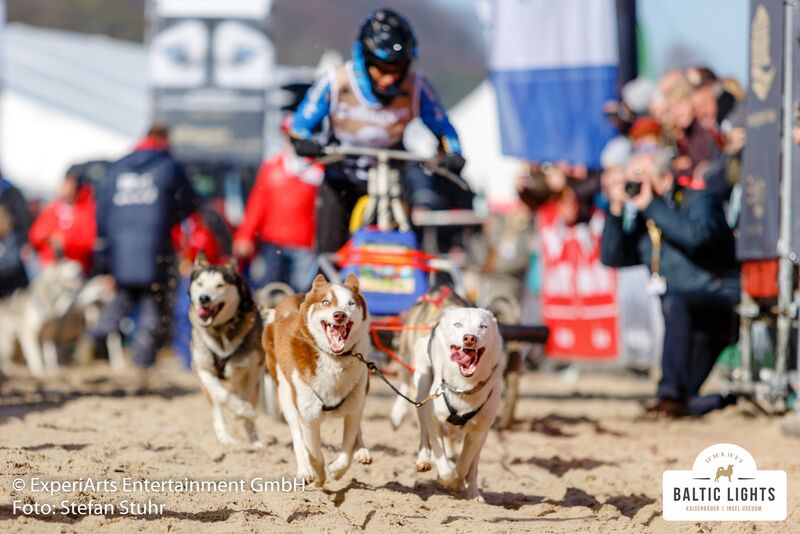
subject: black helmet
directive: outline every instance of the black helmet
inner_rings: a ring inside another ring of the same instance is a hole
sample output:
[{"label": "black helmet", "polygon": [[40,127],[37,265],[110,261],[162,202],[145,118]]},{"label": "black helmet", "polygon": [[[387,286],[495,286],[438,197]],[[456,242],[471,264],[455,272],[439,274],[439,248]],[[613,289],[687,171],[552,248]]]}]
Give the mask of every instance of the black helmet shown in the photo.
[{"label": "black helmet", "polygon": [[[373,65],[379,67],[403,68],[405,70],[417,56],[417,47],[416,38],[408,21],[391,9],[382,8],[374,11],[367,16],[360,29],[358,41],[361,45],[366,66]],[[388,92],[376,90],[377,95],[383,99],[391,99],[396,91],[396,87]]]}]

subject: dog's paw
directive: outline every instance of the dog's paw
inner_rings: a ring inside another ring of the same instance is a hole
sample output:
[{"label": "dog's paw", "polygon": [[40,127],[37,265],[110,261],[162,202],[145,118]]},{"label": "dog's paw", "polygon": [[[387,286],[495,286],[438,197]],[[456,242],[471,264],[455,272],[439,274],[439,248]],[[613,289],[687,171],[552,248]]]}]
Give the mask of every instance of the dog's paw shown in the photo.
[{"label": "dog's paw", "polygon": [[231,435],[227,434],[218,433],[217,436],[218,441],[223,445],[236,445],[239,443],[237,439],[233,438]]},{"label": "dog's paw", "polygon": [[429,449],[422,447],[418,452],[418,456],[416,462],[416,468],[417,472],[426,472],[432,470],[431,454]]},{"label": "dog's paw", "polygon": [[306,484],[310,484],[315,483],[316,479],[315,475],[314,475],[313,471],[307,471],[302,469],[297,471],[295,479],[299,481],[303,481]]},{"label": "dog's paw", "polygon": [[477,485],[468,483],[467,486],[466,498],[475,502],[484,503],[486,502],[477,487]]},{"label": "dog's paw", "polygon": [[345,473],[348,469],[350,465],[350,459],[347,454],[341,453],[336,459],[328,465],[328,471],[335,480],[339,480]]},{"label": "dog's paw", "polygon": [[456,475],[453,475],[449,477],[439,477],[439,482],[443,487],[447,491],[455,495],[459,495],[462,493],[464,486],[463,479],[462,479]]},{"label": "dog's paw", "polygon": [[371,464],[373,460],[371,455],[368,449],[363,447],[354,452],[353,456],[356,462],[366,465]]},{"label": "dog's paw", "polygon": [[432,469],[432,465],[430,461],[428,460],[417,460],[416,465],[416,471],[419,472],[427,472],[431,470]]},{"label": "dog's paw", "polygon": [[255,419],[256,413],[254,406],[250,403],[236,396],[232,395],[228,399],[228,406],[235,415],[247,419]]}]

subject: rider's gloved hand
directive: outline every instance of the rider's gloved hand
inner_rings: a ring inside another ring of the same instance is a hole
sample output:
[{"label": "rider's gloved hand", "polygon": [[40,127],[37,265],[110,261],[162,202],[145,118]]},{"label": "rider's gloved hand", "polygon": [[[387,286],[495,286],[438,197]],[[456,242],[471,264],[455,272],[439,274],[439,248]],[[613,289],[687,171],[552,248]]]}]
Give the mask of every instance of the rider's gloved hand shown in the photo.
[{"label": "rider's gloved hand", "polygon": [[449,170],[451,172],[455,174],[459,175],[466,163],[466,161],[462,155],[458,153],[448,153],[443,156],[442,161],[442,166]]},{"label": "rider's gloved hand", "polygon": [[311,140],[299,138],[292,138],[291,141],[297,155],[303,157],[316,158],[323,155],[323,147],[318,142]]}]

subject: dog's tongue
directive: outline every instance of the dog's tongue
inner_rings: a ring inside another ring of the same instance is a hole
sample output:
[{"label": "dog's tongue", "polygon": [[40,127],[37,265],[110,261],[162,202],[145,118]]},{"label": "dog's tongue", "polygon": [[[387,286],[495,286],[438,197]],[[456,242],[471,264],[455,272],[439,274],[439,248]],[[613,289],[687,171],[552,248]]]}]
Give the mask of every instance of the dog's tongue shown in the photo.
[{"label": "dog's tongue", "polygon": [[451,346],[451,360],[457,363],[462,367],[469,367],[477,357],[477,351],[474,349],[465,349],[462,347],[455,346]]},{"label": "dog's tongue", "polygon": [[212,308],[200,307],[197,309],[197,313],[200,319],[204,320],[207,319],[212,316],[214,309]]},{"label": "dog's tongue", "polygon": [[326,332],[331,348],[332,352],[339,352],[343,350],[345,345],[346,339],[345,335],[346,331],[346,325],[328,325]]}]

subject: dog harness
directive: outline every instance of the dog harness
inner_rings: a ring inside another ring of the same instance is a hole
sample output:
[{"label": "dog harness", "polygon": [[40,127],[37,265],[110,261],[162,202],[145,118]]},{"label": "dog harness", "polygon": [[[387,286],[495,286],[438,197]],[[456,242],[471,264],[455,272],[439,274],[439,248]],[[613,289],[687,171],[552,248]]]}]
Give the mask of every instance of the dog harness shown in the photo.
[{"label": "dog harness", "polygon": [[224,375],[225,369],[228,359],[229,358],[223,358],[219,356],[214,352],[209,349],[211,353],[213,359],[213,363],[217,378],[221,380],[225,379]]},{"label": "dog harness", "polygon": [[318,399],[322,405],[322,411],[327,412],[335,410],[339,408],[347,399],[352,391],[351,389],[336,405],[330,406],[326,405],[322,398],[313,389],[309,387],[309,388],[314,394]]},{"label": "dog harness", "polygon": [[[333,411],[339,408],[347,399],[352,391],[352,389],[336,404],[332,406],[327,406],[321,396],[309,386],[309,388],[319,400],[322,405],[322,411],[325,412]],[[306,337],[306,341],[308,341],[321,352],[332,355],[339,356],[352,356],[356,354],[351,349],[341,353],[333,353],[326,351],[317,345],[317,343],[312,339]]]},{"label": "dog harness", "polygon": [[[230,346],[227,351],[227,355],[220,354],[211,347],[209,342],[205,343],[206,349],[211,354],[216,377],[220,380],[225,380],[225,369],[230,358],[234,356],[246,338],[252,334],[252,326],[257,318],[254,312],[244,311],[245,315],[235,321],[239,321],[233,325],[234,329],[238,329],[244,322],[245,326],[244,333],[238,336],[234,336]],[[217,338],[227,339],[224,335],[209,333],[210,338],[215,344],[219,344]],[[247,327],[246,321],[250,321],[251,325]],[[230,324],[229,322],[222,326]]]},{"label": "dog harness", "polygon": [[458,413],[451,405],[448,400],[446,393],[442,395],[443,398],[450,414],[446,421],[450,424],[457,426],[463,426],[471,419],[481,411],[492,395],[494,389],[492,389],[486,399],[476,410],[460,415]]}]

